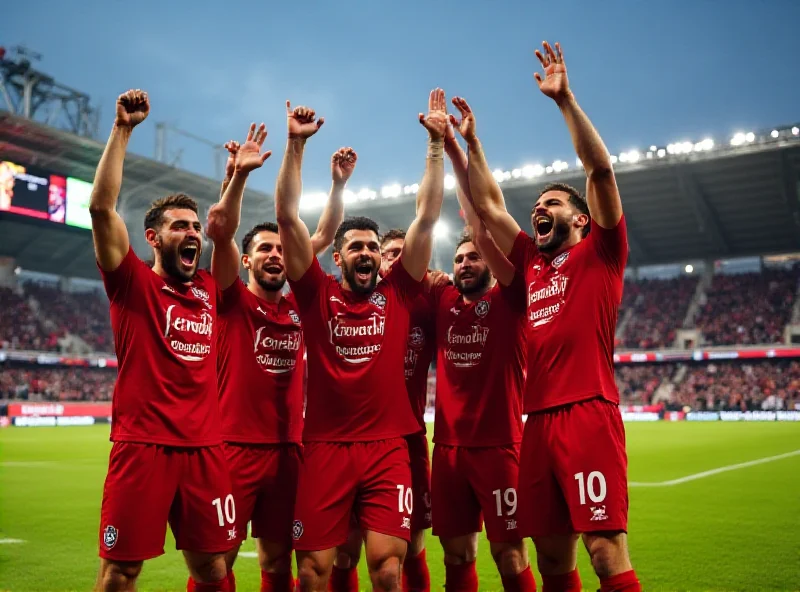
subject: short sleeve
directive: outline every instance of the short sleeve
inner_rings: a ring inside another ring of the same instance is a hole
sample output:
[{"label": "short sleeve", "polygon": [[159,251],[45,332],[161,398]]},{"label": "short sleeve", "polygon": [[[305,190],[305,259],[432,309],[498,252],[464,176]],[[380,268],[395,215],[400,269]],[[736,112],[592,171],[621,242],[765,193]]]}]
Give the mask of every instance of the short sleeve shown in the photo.
[{"label": "short sleeve", "polygon": [[223,290],[219,290],[219,312],[224,314],[241,304],[243,292],[247,290],[247,289],[241,279],[237,277],[235,281],[227,288]]},{"label": "short sleeve", "polygon": [[525,275],[523,271],[517,270],[511,283],[507,287],[498,282],[500,292],[511,310],[524,313],[527,306],[527,302],[525,284]]},{"label": "short sleeve", "polygon": [[289,280],[290,285],[298,308],[301,312],[307,310],[318,298],[323,284],[328,281],[328,277],[322,269],[317,257],[314,257],[310,266],[303,276],[299,279],[295,281]]},{"label": "short sleeve", "polygon": [[513,244],[511,251],[508,256],[509,261],[513,264],[517,271],[524,274],[532,251],[536,250],[535,244],[532,238],[523,231],[521,229]]},{"label": "short sleeve", "polygon": [[608,229],[602,227],[597,224],[592,224],[591,230],[587,239],[592,241],[596,251],[602,260],[619,275],[623,275],[628,256],[628,249],[627,230],[625,217],[623,215],[617,224],[614,228]]},{"label": "short sleeve", "polygon": [[433,283],[428,283],[426,279],[426,286],[423,292],[423,296],[434,308],[437,308],[440,301],[449,289],[453,288],[453,284],[452,281],[447,283],[443,282],[435,284]]},{"label": "short sleeve", "polygon": [[136,255],[131,246],[128,252],[118,267],[112,271],[105,271],[97,264],[104,284],[105,290],[110,302],[123,303],[128,295],[132,293],[131,289],[134,283],[134,278],[138,270],[145,265]]},{"label": "short sleeve", "polygon": [[422,280],[418,281],[413,278],[402,264],[402,255],[392,266],[390,271],[382,281],[386,282],[395,290],[399,297],[409,309],[415,298],[423,291],[426,275]]}]

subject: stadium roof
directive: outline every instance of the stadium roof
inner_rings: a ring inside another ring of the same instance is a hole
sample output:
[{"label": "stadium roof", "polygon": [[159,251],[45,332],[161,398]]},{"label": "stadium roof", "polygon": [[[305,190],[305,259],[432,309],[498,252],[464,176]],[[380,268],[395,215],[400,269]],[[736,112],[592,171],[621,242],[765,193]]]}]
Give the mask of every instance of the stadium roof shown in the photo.
[{"label": "stadium roof", "polygon": [[[784,127],[762,134],[739,134],[731,141],[674,144],[663,148],[652,147],[648,154],[628,153],[620,155],[616,170],[628,223],[632,266],[800,251],[800,136],[797,128]],[[90,181],[104,145],[0,111],[0,158],[42,167]],[[15,216],[0,217],[0,255],[16,257],[19,266],[39,271],[82,277],[97,277],[89,232],[38,226],[33,242],[30,223]],[[219,180],[202,177],[141,156],[127,156],[121,203],[135,247],[144,248],[140,221],[153,196],[183,191],[197,198],[204,210],[218,199]],[[583,169],[561,163],[557,170],[532,167],[510,171],[497,171],[509,210],[525,229],[530,228],[530,209],[540,189],[550,181],[562,181],[583,187]],[[392,191],[379,198],[374,192],[366,196],[350,196],[347,213],[370,215],[384,228],[407,227],[414,215],[414,189],[407,187],[407,191]],[[243,227],[272,210],[272,196],[248,190],[243,204]],[[448,191],[441,220],[455,232],[461,223],[453,190]],[[306,209],[302,214],[312,229],[320,212]]]}]

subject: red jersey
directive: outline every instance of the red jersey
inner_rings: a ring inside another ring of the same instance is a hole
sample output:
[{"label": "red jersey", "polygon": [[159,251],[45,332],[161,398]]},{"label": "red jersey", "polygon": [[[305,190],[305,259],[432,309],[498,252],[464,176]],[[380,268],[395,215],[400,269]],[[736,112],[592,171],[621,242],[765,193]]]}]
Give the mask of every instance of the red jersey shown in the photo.
[{"label": "red jersey", "polygon": [[284,297],[276,304],[268,302],[253,294],[238,277],[231,286],[222,292],[219,309],[218,358],[219,404],[222,423],[222,437],[226,442],[264,444],[271,443],[301,443],[303,414],[304,347],[297,307],[292,296]]},{"label": "red jersey", "polygon": [[404,378],[404,361],[409,329],[409,311],[423,284],[414,280],[401,264],[396,264],[371,294],[364,295],[343,289],[338,281],[324,273],[315,257],[311,266],[300,280],[290,281],[303,325],[308,356],[309,376],[303,441],[340,442],[373,441],[399,437],[418,432],[419,427],[411,408]]},{"label": "red jersey", "polygon": [[521,231],[515,241],[508,259],[525,274],[527,302],[527,382],[524,404],[525,413],[530,413],[599,396],[617,404],[620,400],[614,377],[613,356],[614,338],[623,289],[623,277],[628,254],[626,225],[624,216],[614,229],[605,229],[594,223],[586,238],[549,262],[539,253],[534,240]]},{"label": "red jersey", "polygon": [[427,400],[428,372],[436,350],[435,315],[433,306],[430,299],[421,295],[414,299],[410,315],[410,327],[405,359],[405,376],[406,386],[412,409],[420,429],[424,432],[426,428],[424,417]]},{"label": "red jersey", "polygon": [[112,400],[111,440],[185,447],[211,446],[222,444],[217,400],[216,345],[213,333],[216,317],[218,296],[216,283],[206,270],[198,270],[189,286],[173,279],[161,277],[135,255],[132,247],[118,268],[111,272],[100,270],[110,303],[110,316],[119,368]]},{"label": "red jersey", "polygon": [[436,305],[437,333],[437,377],[434,443],[454,446],[477,447],[500,446],[520,442],[522,437],[522,398],[525,381],[525,336],[524,332],[525,310],[524,286],[521,274],[517,274],[508,288],[497,283],[480,299],[471,303],[465,302],[457,288],[451,284],[434,289],[433,296]]}]

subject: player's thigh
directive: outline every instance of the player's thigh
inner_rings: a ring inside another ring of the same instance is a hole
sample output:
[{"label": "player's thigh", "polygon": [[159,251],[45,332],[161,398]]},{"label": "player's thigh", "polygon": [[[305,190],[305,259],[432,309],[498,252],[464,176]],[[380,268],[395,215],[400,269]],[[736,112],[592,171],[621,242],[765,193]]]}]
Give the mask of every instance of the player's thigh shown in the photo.
[{"label": "player's thigh", "polygon": [[368,530],[365,533],[365,555],[367,564],[374,590],[388,590],[399,589],[401,574],[401,569],[407,550],[407,539]]},{"label": "player's thigh", "polygon": [[445,539],[451,539],[482,531],[483,526],[480,503],[473,490],[466,473],[461,465],[462,449],[456,447],[436,444],[434,448],[432,466],[432,501],[433,535]]},{"label": "player's thigh", "polygon": [[557,476],[568,505],[573,528],[575,532],[627,531],[628,498],[627,483],[627,458],[625,448],[624,428],[618,406],[599,399],[595,399],[570,406],[553,426],[553,458]]},{"label": "player's thigh", "polygon": [[256,539],[259,563],[261,570],[270,573],[287,573],[291,571],[291,564],[292,552],[291,539],[281,542],[277,542],[263,538]]},{"label": "player's thigh", "polygon": [[305,551],[319,551],[334,548],[344,543],[347,539],[353,507],[358,486],[358,476],[355,472],[352,445],[320,442],[312,442],[304,445],[299,472],[292,535],[295,549]]},{"label": "player's thigh", "polygon": [[529,415],[525,425],[520,453],[519,473],[517,489],[517,499],[518,533],[522,538],[572,535],[573,531],[570,520],[569,509],[559,483],[553,466],[548,435],[553,418],[550,413],[537,413]]},{"label": "player's thigh", "polygon": [[303,591],[310,590],[325,590],[325,585],[329,579],[333,567],[336,550],[332,548],[329,549],[309,551],[305,550],[297,550],[297,572],[299,583],[299,589]]},{"label": "player's thigh", "polygon": [[557,575],[569,573],[575,569],[577,564],[577,552],[579,535],[576,533],[564,535],[555,535],[535,537],[533,540],[536,551],[538,569],[542,575]]},{"label": "player's thigh", "polygon": [[226,458],[221,445],[194,449],[181,449],[170,452],[183,460],[179,486],[179,495],[170,512],[170,522],[176,542],[176,548],[203,556],[225,553],[240,543],[237,527],[237,508],[233,493]]},{"label": "player's thigh", "polygon": [[517,513],[519,504],[517,489],[519,472],[519,445],[514,445],[471,449],[464,449],[464,469],[472,488],[480,503],[487,535],[490,542],[502,543],[507,542],[511,543],[520,541],[521,537],[518,531]]},{"label": "player's thigh", "polygon": [[191,579],[196,582],[209,583],[218,582],[224,579],[227,572],[226,557],[226,553],[213,553],[184,550],[182,551]]},{"label": "player's thigh", "polygon": [[247,526],[253,516],[255,507],[262,487],[264,460],[259,453],[264,449],[246,445],[224,444],[223,449],[229,469],[233,497],[235,504],[235,528],[238,541],[244,541],[247,537]]},{"label": "player's thigh", "polygon": [[109,467],[104,486],[101,513],[99,540],[100,555],[103,559],[118,562],[135,562],[152,558],[164,554],[164,544],[170,508],[176,495],[178,483],[174,461],[161,446],[117,441],[112,447],[109,459]]},{"label": "player's thigh", "polygon": [[424,433],[410,436],[406,438],[408,444],[413,496],[413,510],[411,518],[412,532],[422,531],[432,527],[431,476],[431,463],[427,437]]},{"label": "player's thigh", "polygon": [[455,537],[441,537],[440,541],[444,554],[444,561],[446,564],[457,565],[476,561],[478,552],[478,532],[473,532],[468,534]]},{"label": "player's thigh", "polygon": [[354,458],[361,470],[356,507],[357,514],[362,530],[392,536],[408,541],[410,537],[413,509],[413,493],[407,443],[402,437],[383,441],[361,443],[354,445],[356,452]]},{"label": "player's thigh", "polygon": [[291,546],[292,538],[292,527],[294,519],[300,464],[300,451],[296,445],[280,445],[266,448],[262,453],[261,462],[265,476],[262,482],[251,519],[252,533],[255,538],[263,539]]},{"label": "player's thigh", "polygon": [[362,546],[364,539],[364,534],[359,525],[355,513],[353,513],[348,536],[346,542],[337,547],[337,553],[335,563],[336,567],[343,569],[348,569],[357,565],[360,559]]},{"label": "player's thigh", "polygon": [[628,548],[627,533],[617,531],[615,532],[601,532],[583,533],[584,544],[589,554],[594,570],[600,578],[609,577],[628,571],[632,569]]}]

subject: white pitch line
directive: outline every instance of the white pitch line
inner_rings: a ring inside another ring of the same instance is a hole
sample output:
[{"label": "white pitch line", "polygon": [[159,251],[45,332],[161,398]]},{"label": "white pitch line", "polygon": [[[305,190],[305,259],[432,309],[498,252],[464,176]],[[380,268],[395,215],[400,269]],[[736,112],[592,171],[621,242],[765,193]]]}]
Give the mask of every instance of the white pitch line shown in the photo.
[{"label": "white pitch line", "polygon": [[20,544],[25,542],[25,541],[21,539],[7,538],[0,538],[0,544]]},{"label": "white pitch line", "polygon": [[736,464],[729,465],[671,480],[660,482],[629,482],[629,487],[660,487],[676,485],[696,480],[726,472],[763,464],[795,456],[800,455],[800,449],[795,451]]},{"label": "white pitch line", "polygon": [[258,556],[257,552],[239,552],[237,557],[252,558],[257,558]]}]

